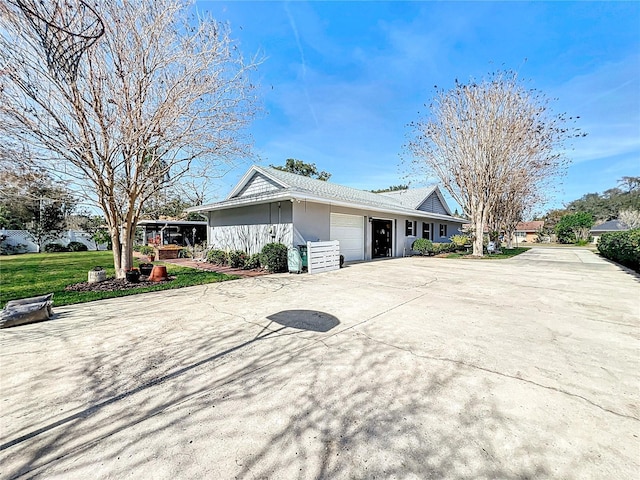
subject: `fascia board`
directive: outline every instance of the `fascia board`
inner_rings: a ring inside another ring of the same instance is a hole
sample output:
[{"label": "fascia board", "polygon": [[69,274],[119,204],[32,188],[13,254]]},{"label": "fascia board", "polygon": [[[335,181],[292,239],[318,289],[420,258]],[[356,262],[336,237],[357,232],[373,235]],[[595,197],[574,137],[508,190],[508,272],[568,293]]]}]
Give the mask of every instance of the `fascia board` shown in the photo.
[{"label": "fascia board", "polygon": [[307,200],[332,205],[355,209],[366,210],[378,213],[383,213],[400,215],[410,217],[415,217],[437,219],[450,221],[460,223],[467,223],[467,221],[459,218],[433,213],[410,209],[398,209],[381,207],[377,207],[365,204],[330,199],[306,194],[297,195],[292,192],[292,200]]},{"label": "fascia board", "polygon": [[276,192],[266,195],[251,197],[234,198],[211,204],[196,207],[192,207],[186,210],[188,212],[206,212],[210,211],[221,210],[265,203],[269,203],[275,201],[292,200],[292,194],[289,190],[282,192]]}]

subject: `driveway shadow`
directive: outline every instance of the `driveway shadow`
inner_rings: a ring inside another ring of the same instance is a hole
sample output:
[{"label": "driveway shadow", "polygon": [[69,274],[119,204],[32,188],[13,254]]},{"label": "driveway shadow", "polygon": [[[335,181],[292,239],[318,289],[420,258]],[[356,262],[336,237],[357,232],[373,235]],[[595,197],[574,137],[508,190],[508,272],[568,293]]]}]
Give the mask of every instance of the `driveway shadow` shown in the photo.
[{"label": "driveway shadow", "polygon": [[268,315],[267,319],[283,326],[298,329],[325,333],[336,327],[341,322],[334,316],[323,312],[312,310],[285,310],[269,316]]}]

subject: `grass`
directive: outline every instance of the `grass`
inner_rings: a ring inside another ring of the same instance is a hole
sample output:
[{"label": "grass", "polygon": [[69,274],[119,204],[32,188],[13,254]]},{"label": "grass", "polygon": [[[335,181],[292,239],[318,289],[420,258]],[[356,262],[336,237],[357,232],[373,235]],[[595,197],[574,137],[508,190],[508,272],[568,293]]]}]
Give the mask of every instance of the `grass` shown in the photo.
[{"label": "grass", "polygon": [[9,300],[29,297],[54,292],[54,306],[60,306],[86,302],[101,299],[118,297],[153,291],[164,290],[236,279],[238,277],[212,272],[207,272],[166,263],[168,274],[177,277],[170,282],[136,289],[108,292],[66,292],[65,287],[69,285],[87,281],[88,271],[97,266],[103,266],[109,278],[115,275],[112,252],[108,251],[92,251],[86,252],[52,253],[30,254],[0,257],[0,308]]},{"label": "grass", "polygon": [[511,258],[525,252],[532,247],[517,247],[512,249],[507,249],[505,248],[501,250],[501,253],[493,254],[486,254],[482,257],[473,257],[470,252],[461,252],[447,254],[445,258],[473,258],[493,260],[498,259],[506,259]]}]

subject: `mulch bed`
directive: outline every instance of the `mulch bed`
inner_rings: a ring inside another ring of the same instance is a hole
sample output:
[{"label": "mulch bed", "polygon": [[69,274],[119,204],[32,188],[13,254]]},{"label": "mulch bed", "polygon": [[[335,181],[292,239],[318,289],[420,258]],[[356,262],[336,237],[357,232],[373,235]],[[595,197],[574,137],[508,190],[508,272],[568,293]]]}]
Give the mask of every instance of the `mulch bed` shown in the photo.
[{"label": "mulch bed", "polygon": [[116,291],[133,289],[157,285],[173,280],[175,277],[170,276],[168,280],[157,282],[148,280],[147,276],[141,276],[138,283],[129,282],[125,279],[118,279],[114,277],[109,278],[104,281],[95,283],[82,282],[65,287],[65,291],[83,292],[100,291]]}]

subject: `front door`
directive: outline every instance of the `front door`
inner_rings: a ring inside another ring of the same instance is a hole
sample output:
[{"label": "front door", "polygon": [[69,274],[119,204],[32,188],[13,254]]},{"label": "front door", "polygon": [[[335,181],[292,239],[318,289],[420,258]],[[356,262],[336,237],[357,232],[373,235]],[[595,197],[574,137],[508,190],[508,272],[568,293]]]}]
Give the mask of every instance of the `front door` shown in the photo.
[{"label": "front door", "polygon": [[372,222],[373,235],[372,233],[372,258],[391,257],[392,255],[392,222],[389,220],[384,220],[374,219]]}]

